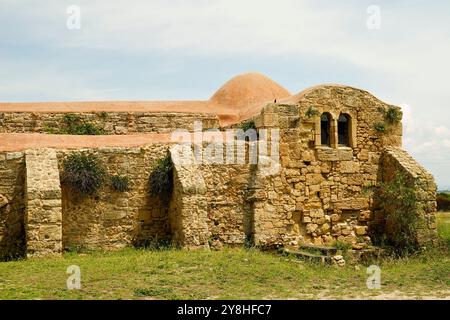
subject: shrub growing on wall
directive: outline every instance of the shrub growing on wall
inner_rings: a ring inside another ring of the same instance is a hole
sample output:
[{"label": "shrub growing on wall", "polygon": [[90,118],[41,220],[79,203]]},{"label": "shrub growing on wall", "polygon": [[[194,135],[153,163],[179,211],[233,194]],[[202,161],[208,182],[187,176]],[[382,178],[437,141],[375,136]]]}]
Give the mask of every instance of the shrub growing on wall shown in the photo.
[{"label": "shrub growing on wall", "polygon": [[110,177],[111,181],[111,184],[114,190],[120,192],[125,192],[129,190],[129,180],[128,176],[126,176],[114,175]]},{"label": "shrub growing on wall", "polygon": [[385,224],[383,236],[389,246],[390,244],[396,253],[403,255],[414,252],[418,249],[417,237],[419,229],[423,226],[423,219],[418,216],[417,203],[413,181],[410,181],[403,173],[397,173],[392,181],[380,184],[377,188],[375,195],[381,206],[385,215]]},{"label": "shrub growing on wall", "polygon": [[249,120],[249,121],[242,122],[239,127],[241,129],[245,132],[246,131],[251,129],[255,130],[257,129],[254,121],[253,120]]},{"label": "shrub growing on wall", "polygon": [[92,154],[80,153],[75,153],[68,156],[63,162],[62,183],[67,185],[72,191],[85,196],[94,194],[103,184],[105,179],[106,173],[104,168],[99,158]]},{"label": "shrub growing on wall", "polygon": [[402,113],[400,109],[396,107],[390,106],[386,112],[385,113],[385,118],[388,123],[392,124],[396,124],[400,122],[402,118]]},{"label": "shrub growing on wall", "polygon": [[391,106],[386,110],[383,108],[379,108],[379,112],[383,114],[384,121],[383,122],[379,122],[374,125],[375,129],[380,132],[386,132],[389,128],[390,130],[391,126],[400,123],[403,114],[399,107]]},{"label": "shrub growing on wall", "polygon": [[100,128],[94,124],[89,122],[84,122],[79,115],[68,113],[63,116],[62,120],[63,124],[60,128],[51,127],[47,125],[44,126],[44,132],[51,134],[60,134],[81,135],[99,135],[104,134],[104,129]]},{"label": "shrub growing on wall", "polygon": [[169,200],[173,189],[173,167],[169,154],[167,156],[157,161],[150,175],[149,180],[150,194],[161,198],[166,201]]}]

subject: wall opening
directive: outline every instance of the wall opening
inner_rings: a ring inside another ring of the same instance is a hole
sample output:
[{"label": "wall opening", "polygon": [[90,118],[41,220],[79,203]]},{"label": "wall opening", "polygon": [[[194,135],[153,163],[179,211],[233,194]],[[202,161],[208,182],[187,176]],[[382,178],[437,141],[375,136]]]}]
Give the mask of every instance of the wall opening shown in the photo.
[{"label": "wall opening", "polygon": [[338,144],[341,146],[350,146],[350,119],[349,115],[345,114],[341,114],[338,119]]},{"label": "wall opening", "polygon": [[328,113],[323,113],[321,116],[321,145],[331,146],[330,136],[331,120],[331,115]]}]

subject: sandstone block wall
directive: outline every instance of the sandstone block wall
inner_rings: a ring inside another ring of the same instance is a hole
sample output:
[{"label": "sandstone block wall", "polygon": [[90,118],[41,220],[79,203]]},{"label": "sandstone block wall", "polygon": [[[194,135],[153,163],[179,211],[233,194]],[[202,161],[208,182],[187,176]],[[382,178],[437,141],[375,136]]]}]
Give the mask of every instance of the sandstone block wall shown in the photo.
[{"label": "sandstone block wall", "polygon": [[25,198],[26,208],[25,222],[26,238],[26,251],[28,257],[35,256],[43,256],[51,254],[59,254],[62,250],[62,216],[61,191],[57,157],[55,149],[37,149],[25,151],[26,173],[26,194]]},{"label": "sandstone block wall", "polygon": [[[121,175],[128,176],[130,190],[125,192],[114,191],[108,180],[96,195],[82,199],[71,191],[67,186],[62,185],[63,239],[64,249],[75,249],[79,248],[90,249],[110,249],[119,248],[135,244],[170,239],[170,229],[168,217],[168,209],[160,199],[149,195],[149,176],[156,161],[166,155],[168,146],[163,144],[156,144],[140,148],[105,148],[86,150],[81,150],[98,156],[106,168],[108,175]],[[68,154],[80,151],[58,150],[59,171],[63,171],[63,161]]]},{"label": "sandstone block wall", "polygon": [[173,162],[173,176],[174,186],[169,208],[170,223],[172,231],[172,239],[176,245],[186,248],[209,248],[210,232],[207,222],[207,200],[206,196],[207,191],[207,187],[203,178],[203,174],[194,159],[194,155],[190,146],[186,146],[185,149],[188,153],[188,157],[182,160],[178,157],[180,148],[171,147],[170,152]]},{"label": "sandstone block wall", "polygon": [[248,164],[230,164],[226,165],[210,164],[203,164],[201,168],[206,187],[207,219],[207,223],[209,227],[211,246],[219,247],[223,244],[234,245],[243,245],[247,237],[252,234],[252,213],[251,208],[246,200],[248,193],[248,188],[251,183],[252,177],[252,166]]},{"label": "sandstone block wall", "polygon": [[[65,249],[111,249],[134,245],[142,245],[150,242],[171,239],[171,233],[167,205],[158,198],[149,195],[148,178],[156,161],[167,154],[168,146],[163,143],[139,148],[108,148],[77,150],[61,150],[47,149],[27,150],[26,152],[0,153],[0,258],[5,259],[18,256],[40,256],[60,253]],[[66,156],[74,152],[89,152],[99,156],[109,175],[127,175],[130,180],[128,192],[115,192],[108,180],[98,193],[90,197],[82,198],[65,186],[60,184],[60,175],[63,169],[63,162]]]},{"label": "sandstone block wall", "polygon": [[[194,130],[194,121],[202,121],[203,128],[207,129],[219,127],[219,121],[217,115],[209,114],[183,113],[173,113],[161,112],[157,113],[137,112],[84,112],[82,113],[71,113],[81,118],[82,122],[89,122],[104,130],[105,134],[116,134],[121,135],[126,134],[152,132],[158,132],[169,133],[177,129],[181,129]],[[46,113],[16,112],[0,112],[0,133],[44,133],[64,126],[63,118],[68,113]]]},{"label": "sandstone block wall", "polygon": [[[337,241],[352,243],[354,249],[362,249],[371,243],[370,238],[367,234],[368,222],[372,219],[373,199],[363,191],[366,185],[376,185],[380,180],[380,156],[385,146],[401,146],[401,124],[392,125],[387,132],[380,133],[373,125],[384,120],[382,111],[390,107],[366,92],[361,90],[331,86],[325,86],[307,92],[297,101],[293,101],[288,104],[270,104],[263,109],[261,115],[254,120],[259,128],[280,128],[280,142],[281,172],[277,175],[262,179],[259,183],[264,190],[254,201],[255,215],[255,242],[263,244],[295,244],[302,242],[317,244],[331,244]],[[332,138],[331,146],[320,146],[320,115],[325,112],[331,113],[332,121],[336,121],[341,112],[351,116],[350,146],[338,146],[336,137]],[[306,115],[311,107],[318,112],[312,116]]]}]

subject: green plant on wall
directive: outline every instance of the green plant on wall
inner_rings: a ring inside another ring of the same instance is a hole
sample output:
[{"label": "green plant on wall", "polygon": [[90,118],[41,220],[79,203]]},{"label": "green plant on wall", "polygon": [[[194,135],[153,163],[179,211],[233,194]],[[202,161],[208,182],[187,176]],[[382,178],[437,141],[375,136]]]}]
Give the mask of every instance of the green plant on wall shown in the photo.
[{"label": "green plant on wall", "polygon": [[245,121],[240,124],[239,128],[243,130],[245,133],[248,130],[252,129],[255,130],[257,129],[256,126],[255,122],[252,120],[248,120],[250,121]]},{"label": "green plant on wall", "polygon": [[413,182],[402,173],[397,173],[390,182],[383,182],[376,188],[375,197],[383,210],[385,218],[384,234],[381,235],[388,245],[392,246],[395,252],[401,255],[405,255],[413,252],[418,249],[417,236],[419,229],[423,227],[423,220],[417,213],[417,200]]},{"label": "green plant on wall", "polygon": [[384,121],[382,122],[375,123],[374,127],[377,131],[382,133],[387,132],[390,128],[392,126],[397,124],[401,122],[402,117],[402,113],[400,109],[400,108],[393,106],[389,106],[387,110],[381,107],[377,110],[384,115],[383,116]]},{"label": "green plant on wall", "polygon": [[108,113],[104,111],[103,111],[99,113],[98,112],[98,116],[103,120],[106,120],[108,117]]},{"label": "green plant on wall", "polygon": [[88,122],[84,122],[79,115],[68,113],[63,116],[62,120],[63,124],[60,128],[51,127],[47,125],[44,126],[43,131],[50,134],[59,134],[82,135],[100,135],[104,134],[104,130],[92,123]]},{"label": "green plant on wall", "polygon": [[68,156],[63,162],[63,171],[61,177],[62,183],[68,186],[73,191],[81,195],[86,196],[94,194],[103,184],[106,176],[106,172],[99,158],[93,154],[81,153],[75,153]]},{"label": "green plant on wall", "polygon": [[91,123],[82,121],[81,117],[77,115],[71,113],[64,115],[63,120],[64,126],[63,130],[65,134],[80,135],[99,135],[103,133],[102,129]]},{"label": "green plant on wall", "polygon": [[389,106],[387,111],[385,113],[385,120],[390,124],[397,124],[401,121],[402,117],[402,113],[400,109],[398,107],[390,106]]},{"label": "green plant on wall", "polygon": [[128,176],[114,175],[110,177],[111,183],[112,186],[115,191],[120,192],[124,192],[129,191],[129,178]]},{"label": "green plant on wall", "polygon": [[379,123],[375,123],[374,126],[375,130],[377,130],[379,132],[385,132],[387,130],[386,125],[386,124],[382,122],[377,122]]},{"label": "green plant on wall", "polygon": [[173,189],[173,165],[171,159],[169,155],[164,157],[164,158],[157,160],[155,166],[154,166],[149,178],[149,185],[150,193],[152,196],[156,196],[166,201],[169,200]]},{"label": "green plant on wall", "polygon": [[310,106],[305,113],[305,115],[309,118],[315,117],[315,116],[319,115],[319,111],[311,106]]}]

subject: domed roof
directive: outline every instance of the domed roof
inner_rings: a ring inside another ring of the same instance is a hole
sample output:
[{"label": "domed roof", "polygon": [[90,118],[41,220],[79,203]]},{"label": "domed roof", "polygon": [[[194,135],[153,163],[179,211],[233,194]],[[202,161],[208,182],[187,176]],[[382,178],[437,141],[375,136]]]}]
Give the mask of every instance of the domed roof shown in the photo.
[{"label": "domed roof", "polygon": [[259,73],[247,73],[236,76],[227,82],[211,97],[209,101],[211,104],[240,110],[255,104],[262,104],[268,102],[272,102],[276,99],[286,98],[291,95],[287,90],[269,78]]}]

